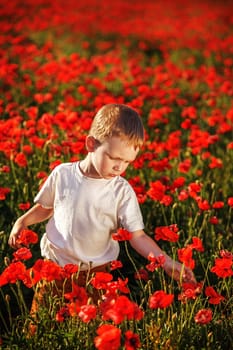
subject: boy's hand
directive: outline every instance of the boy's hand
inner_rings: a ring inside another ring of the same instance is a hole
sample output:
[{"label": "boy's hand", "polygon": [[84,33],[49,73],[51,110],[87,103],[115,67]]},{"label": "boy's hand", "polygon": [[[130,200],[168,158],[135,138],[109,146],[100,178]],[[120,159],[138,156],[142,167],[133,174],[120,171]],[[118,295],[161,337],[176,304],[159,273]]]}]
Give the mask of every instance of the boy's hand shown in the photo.
[{"label": "boy's hand", "polygon": [[27,229],[28,228],[24,225],[18,220],[17,220],[14,225],[11,231],[8,241],[8,243],[12,248],[17,249],[21,248],[22,247],[21,245],[17,243],[17,238],[18,238],[20,233],[23,229]]},{"label": "boy's hand", "polygon": [[178,262],[171,259],[170,257],[166,256],[166,260],[164,265],[164,269],[167,274],[178,282],[183,283],[183,282],[187,282],[196,283],[196,280],[194,275],[191,269],[186,267],[182,264]]}]

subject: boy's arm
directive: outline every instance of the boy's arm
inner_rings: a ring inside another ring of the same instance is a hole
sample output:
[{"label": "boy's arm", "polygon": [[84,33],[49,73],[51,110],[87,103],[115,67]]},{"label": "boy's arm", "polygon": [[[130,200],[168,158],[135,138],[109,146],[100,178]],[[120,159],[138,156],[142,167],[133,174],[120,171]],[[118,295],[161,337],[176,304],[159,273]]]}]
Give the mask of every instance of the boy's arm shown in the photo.
[{"label": "boy's arm", "polygon": [[23,229],[27,229],[28,226],[41,222],[45,221],[47,219],[52,216],[53,210],[54,209],[48,209],[43,207],[39,204],[36,204],[23,215],[17,219],[11,231],[8,242],[11,247],[14,248],[20,248],[20,245],[16,243],[18,237],[20,233]]},{"label": "boy's arm", "polygon": [[186,267],[182,264],[174,260],[161,250],[154,240],[146,234],[142,229],[133,233],[133,238],[129,241],[132,247],[141,255],[145,258],[148,258],[149,254],[151,253],[156,257],[160,255],[164,255],[166,260],[163,267],[167,274],[173,278],[178,282],[191,282],[196,283],[196,280],[192,271],[192,270]]}]

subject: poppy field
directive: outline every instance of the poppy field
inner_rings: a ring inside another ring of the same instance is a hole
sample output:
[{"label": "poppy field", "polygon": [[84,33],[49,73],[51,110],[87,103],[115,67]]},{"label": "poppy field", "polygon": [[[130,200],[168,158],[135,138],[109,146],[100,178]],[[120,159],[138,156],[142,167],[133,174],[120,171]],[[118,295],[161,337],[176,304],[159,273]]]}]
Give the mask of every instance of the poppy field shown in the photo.
[{"label": "poppy field", "polygon": [[[142,1],[72,0],[63,1],[27,0],[0,1],[0,282],[0,349],[28,349],[133,350],[140,349],[157,350],[232,349],[233,337],[233,138],[233,6],[231,1],[149,0]],[[145,143],[138,157],[123,175],[135,190],[144,218],[145,230],[165,252],[193,270],[197,283],[177,283],[163,272],[163,256],[156,258],[150,254],[146,260],[136,254],[129,246],[130,233],[120,228],[111,238],[119,241],[121,248],[119,259],[111,262],[111,271],[87,276],[85,288],[74,283],[72,291],[56,298],[48,297],[49,308],[41,307],[33,336],[28,331],[31,323],[30,306],[38,282],[52,281],[80,275],[77,266],[71,264],[61,267],[50,261],[44,261],[40,255],[39,240],[45,229],[45,223],[35,225],[21,232],[19,241],[22,247],[15,251],[8,246],[8,238],[14,221],[33,205],[33,199],[52,169],[63,162],[74,162],[86,157],[85,139],[95,114],[103,105],[114,102],[127,104],[139,112],[145,128]],[[91,290],[99,290],[103,299],[96,306],[86,293]]]}]

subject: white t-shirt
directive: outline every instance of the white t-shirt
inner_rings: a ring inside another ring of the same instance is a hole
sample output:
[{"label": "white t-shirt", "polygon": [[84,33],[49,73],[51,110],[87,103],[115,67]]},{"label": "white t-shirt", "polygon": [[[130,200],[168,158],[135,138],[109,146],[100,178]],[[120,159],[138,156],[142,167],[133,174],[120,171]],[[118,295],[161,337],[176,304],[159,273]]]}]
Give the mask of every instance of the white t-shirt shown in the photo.
[{"label": "white t-shirt", "polygon": [[82,270],[87,269],[91,262],[92,267],[98,266],[113,260],[117,259],[119,252],[119,246],[118,242],[112,239],[111,234],[121,227],[131,232],[145,228],[136,195],[129,183],[125,179],[120,176],[115,177],[112,179],[97,179],[84,176],[79,168],[78,162],[73,163],[65,163],[58,166],[53,170],[37,195],[34,201],[46,208],[54,208],[54,213],[46,225],[46,232],[43,236],[41,242],[41,252],[44,257],[52,260],[63,266],[69,263],[78,264]]}]

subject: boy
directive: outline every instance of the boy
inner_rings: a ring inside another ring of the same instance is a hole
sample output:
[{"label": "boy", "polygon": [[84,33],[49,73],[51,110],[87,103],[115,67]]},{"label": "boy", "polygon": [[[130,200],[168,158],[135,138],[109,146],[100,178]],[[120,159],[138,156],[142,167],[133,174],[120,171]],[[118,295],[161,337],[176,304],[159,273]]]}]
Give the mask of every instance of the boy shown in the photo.
[{"label": "boy", "polygon": [[121,175],[126,169],[130,163],[134,161],[144,141],[144,131],[141,119],[135,110],[125,105],[119,104],[110,104],[100,108],[94,119],[89,134],[86,139],[87,156],[82,161],[61,164],[54,169],[35,198],[35,205],[15,222],[9,238],[9,245],[18,249],[17,238],[21,230],[31,225],[49,219],[46,228],[46,232],[41,239],[41,250],[42,256],[62,266],[70,263],[79,265],[80,270],[86,271],[90,269],[90,264],[94,271],[105,271],[106,265],[117,258],[119,253],[119,243],[111,238],[111,234],[121,227],[132,233],[131,246],[146,259],[151,252],[154,256],[164,255],[166,260],[163,266],[167,274],[178,281],[195,282],[195,278],[191,270],[174,261],[159,248],[155,241],[145,234],[142,216],[136,196],[130,185]]}]

